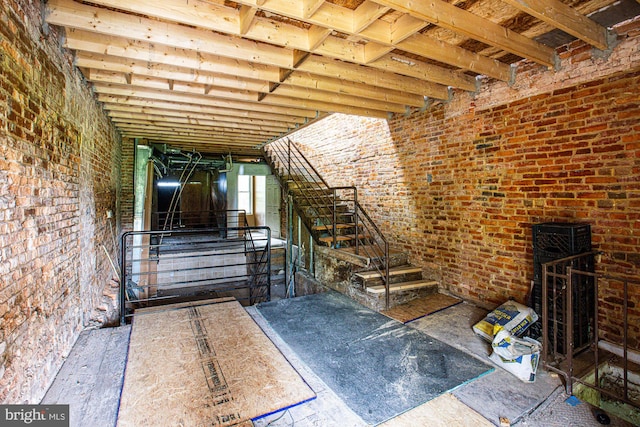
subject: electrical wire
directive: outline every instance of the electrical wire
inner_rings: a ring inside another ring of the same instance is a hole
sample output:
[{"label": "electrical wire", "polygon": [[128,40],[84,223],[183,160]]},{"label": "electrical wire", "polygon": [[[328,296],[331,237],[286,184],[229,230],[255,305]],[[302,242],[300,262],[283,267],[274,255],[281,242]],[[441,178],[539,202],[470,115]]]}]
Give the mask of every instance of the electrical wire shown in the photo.
[{"label": "electrical wire", "polygon": [[288,413],[291,418],[291,426],[295,426],[295,422],[292,415],[291,415],[289,410],[284,411],[279,417],[269,422],[265,427],[269,427],[273,425],[273,424],[281,419]]}]

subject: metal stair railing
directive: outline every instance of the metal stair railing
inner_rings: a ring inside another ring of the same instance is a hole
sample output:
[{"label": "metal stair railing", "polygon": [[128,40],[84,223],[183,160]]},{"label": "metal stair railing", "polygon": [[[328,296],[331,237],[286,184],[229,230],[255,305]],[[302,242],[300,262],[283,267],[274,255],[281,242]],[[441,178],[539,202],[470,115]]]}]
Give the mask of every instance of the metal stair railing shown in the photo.
[{"label": "metal stair railing", "polygon": [[[123,325],[136,308],[160,305],[175,302],[229,294],[252,305],[258,302],[270,300],[271,272],[271,247],[270,228],[240,226],[218,228],[145,231],[132,231],[124,233],[121,238],[120,271],[120,320]],[[147,236],[147,239],[136,239],[135,236]],[[253,233],[260,236],[256,239]]]},{"label": "metal stair railing", "polygon": [[[333,248],[338,248],[338,225],[345,224],[353,225],[355,230],[354,241],[354,254],[368,259],[370,264],[381,276],[385,284],[386,307],[389,307],[389,245],[386,238],[358,201],[357,190],[354,186],[331,187],[291,140],[287,139],[272,142],[263,148],[265,156],[281,184],[293,197],[294,206],[314,239],[313,227],[324,227],[331,237]],[[340,216],[352,217],[354,222],[341,221]],[[346,211],[340,212],[340,207]]]},{"label": "metal stair railing", "polygon": [[283,187],[294,196],[294,202],[296,209],[308,228],[312,230],[314,226],[319,227],[325,226],[327,232],[332,236],[332,246],[337,248],[337,204],[341,201],[336,196],[336,192],[340,189],[349,189],[356,193],[355,187],[342,187],[336,188],[330,187],[324,179],[310,163],[302,153],[291,141],[277,141],[269,145],[270,150],[276,157],[272,167],[277,171],[277,175]]},{"label": "metal stair railing", "polygon": [[[570,395],[574,393],[574,385],[579,384],[597,391],[612,400],[617,400],[640,410],[637,388],[631,380],[632,366],[640,360],[637,343],[636,318],[634,296],[640,295],[640,278],[633,277],[599,274],[586,267],[594,265],[594,257],[602,254],[596,250],[552,261],[543,264],[542,297],[542,316],[543,326],[541,363],[545,368],[564,377],[566,392]],[[614,388],[604,386],[608,383],[600,379],[609,371],[602,366],[613,360],[623,373]],[[615,313],[617,328],[608,331],[603,327],[607,314]],[[601,287],[601,282],[607,283],[609,287],[615,287],[618,293],[615,298],[602,299],[608,287]],[[592,307],[584,307],[585,298],[593,301]],[[581,317],[587,320],[587,325],[580,325]]]}]

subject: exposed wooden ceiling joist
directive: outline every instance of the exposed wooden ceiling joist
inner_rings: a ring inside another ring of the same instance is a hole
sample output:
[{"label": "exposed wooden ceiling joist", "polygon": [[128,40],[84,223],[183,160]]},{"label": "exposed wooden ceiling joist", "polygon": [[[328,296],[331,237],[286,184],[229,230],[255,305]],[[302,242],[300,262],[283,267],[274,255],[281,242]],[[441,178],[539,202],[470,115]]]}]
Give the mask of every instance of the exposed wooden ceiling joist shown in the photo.
[{"label": "exposed wooden ceiling joist", "polygon": [[555,53],[553,49],[492,22],[457,7],[442,0],[431,0],[427,2],[408,2],[404,0],[375,0],[377,2],[409,14],[414,17],[437,25],[455,32],[463,34],[473,39],[515,54],[524,58],[528,58],[548,67],[554,66],[556,62]]},{"label": "exposed wooden ceiling joist", "polygon": [[603,50],[608,48],[608,30],[577,11],[558,0],[502,0],[507,3],[553,26],[590,44],[599,49]]},{"label": "exposed wooden ceiling joist", "polygon": [[[504,0],[507,4],[491,0],[450,3],[446,1],[412,2],[401,0],[365,0],[351,3],[331,0],[238,0],[234,2],[206,0],[48,0],[47,23],[65,28],[64,46],[74,51],[76,64],[94,87],[96,94],[122,135],[223,154],[233,150],[255,154],[255,147],[333,111],[381,118],[419,108],[425,108],[432,99],[447,101],[455,90],[475,91],[485,77],[509,82],[518,78],[513,63],[498,58],[524,58],[550,68],[558,65],[554,49],[532,39],[545,31],[557,28],[600,49],[606,48],[610,37],[607,29],[584,15],[613,3],[617,0]],[[528,22],[520,29],[517,22]]]}]

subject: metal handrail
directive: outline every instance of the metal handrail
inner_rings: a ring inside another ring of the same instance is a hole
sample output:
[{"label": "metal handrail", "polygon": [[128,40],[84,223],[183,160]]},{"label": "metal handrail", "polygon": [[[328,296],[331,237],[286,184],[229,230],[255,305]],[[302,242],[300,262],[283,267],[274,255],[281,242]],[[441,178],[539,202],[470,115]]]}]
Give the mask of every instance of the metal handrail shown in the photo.
[{"label": "metal handrail", "polygon": [[304,155],[300,149],[294,144],[292,142],[289,138],[288,141],[288,145],[294,148],[298,156],[299,156],[304,160],[304,164],[308,166],[321,181],[325,186],[329,187],[329,185],[315,168],[308,160]]},{"label": "metal handrail", "polygon": [[[332,247],[338,248],[338,205],[344,202],[353,204],[353,218],[355,233],[355,252],[357,256],[363,253],[370,259],[377,259],[381,261],[373,263],[374,267],[383,278],[385,285],[386,306],[389,307],[389,244],[384,235],[359,203],[357,190],[356,186],[341,186],[331,187],[293,142],[289,139],[272,142],[263,148],[273,170],[277,172],[284,171],[288,173],[286,181],[279,173],[275,173],[283,188],[287,189],[290,194],[294,194],[291,189],[291,183],[295,184],[298,190],[294,199],[294,206],[312,236],[313,225],[301,207],[304,202],[310,209],[315,209],[316,215],[313,220],[324,226],[332,226],[330,232],[332,239]],[[329,215],[325,213],[327,206],[318,202],[326,199],[330,191],[331,206]],[[353,199],[341,197],[341,191],[353,191]],[[373,245],[361,245],[361,236]],[[314,186],[304,185],[313,182]]]},{"label": "metal handrail", "polygon": [[[209,210],[187,211],[159,211],[151,213],[152,223],[153,228],[159,230],[161,229],[166,230],[197,227],[205,228],[235,226],[247,226],[246,219],[246,210],[242,209],[227,209],[225,210]],[[239,220],[233,221],[229,221],[229,214],[236,214],[238,219],[240,214],[244,214],[244,222],[242,225]],[[174,218],[169,222],[164,221],[170,217]],[[189,224],[186,225],[182,224],[186,219]],[[199,222],[194,220],[199,220],[204,218],[204,221]],[[218,221],[223,217],[225,221]],[[164,222],[163,228],[159,225]]]},{"label": "metal handrail", "polygon": [[[155,305],[183,299],[185,294],[174,293],[171,289],[180,288],[189,290],[188,295],[196,295],[191,293],[195,287],[200,292],[234,292],[245,289],[238,299],[248,299],[250,304],[270,300],[271,272],[271,231],[269,227],[245,227],[223,227],[202,229],[128,231],[121,236],[120,269],[120,290],[119,299],[121,324],[126,323],[128,303],[135,306]],[[264,248],[258,248],[253,235],[255,231],[266,235]],[[213,262],[224,256],[245,254],[240,260],[228,262]],[[130,244],[136,236],[140,236],[141,243]],[[165,296],[158,292],[162,286],[169,294]],[[240,267],[240,271],[226,272],[231,267]],[[168,237],[182,238],[174,242]],[[165,262],[164,268],[158,268],[161,262]],[[248,291],[248,298],[244,296]]]}]

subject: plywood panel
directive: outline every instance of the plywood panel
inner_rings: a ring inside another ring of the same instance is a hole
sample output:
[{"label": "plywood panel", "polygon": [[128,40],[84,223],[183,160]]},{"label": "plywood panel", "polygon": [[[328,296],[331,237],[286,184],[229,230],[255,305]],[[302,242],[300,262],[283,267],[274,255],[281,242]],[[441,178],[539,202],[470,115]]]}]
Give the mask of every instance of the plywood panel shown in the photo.
[{"label": "plywood panel", "polygon": [[463,300],[443,294],[433,294],[425,297],[412,300],[407,303],[396,306],[381,313],[389,317],[404,323],[423,317],[459,303]]},{"label": "plywood panel", "polygon": [[451,394],[447,393],[440,396],[434,399],[384,423],[380,424],[380,427],[410,427],[419,426],[442,427],[456,426],[463,427],[492,427],[494,424],[490,422],[475,411],[464,404]]},{"label": "plywood panel", "polygon": [[127,367],[118,422],[118,426],[162,425],[219,426],[235,425],[314,398],[314,393],[245,311],[237,301],[184,307],[180,305],[171,310],[155,311],[136,315],[134,319]]}]

